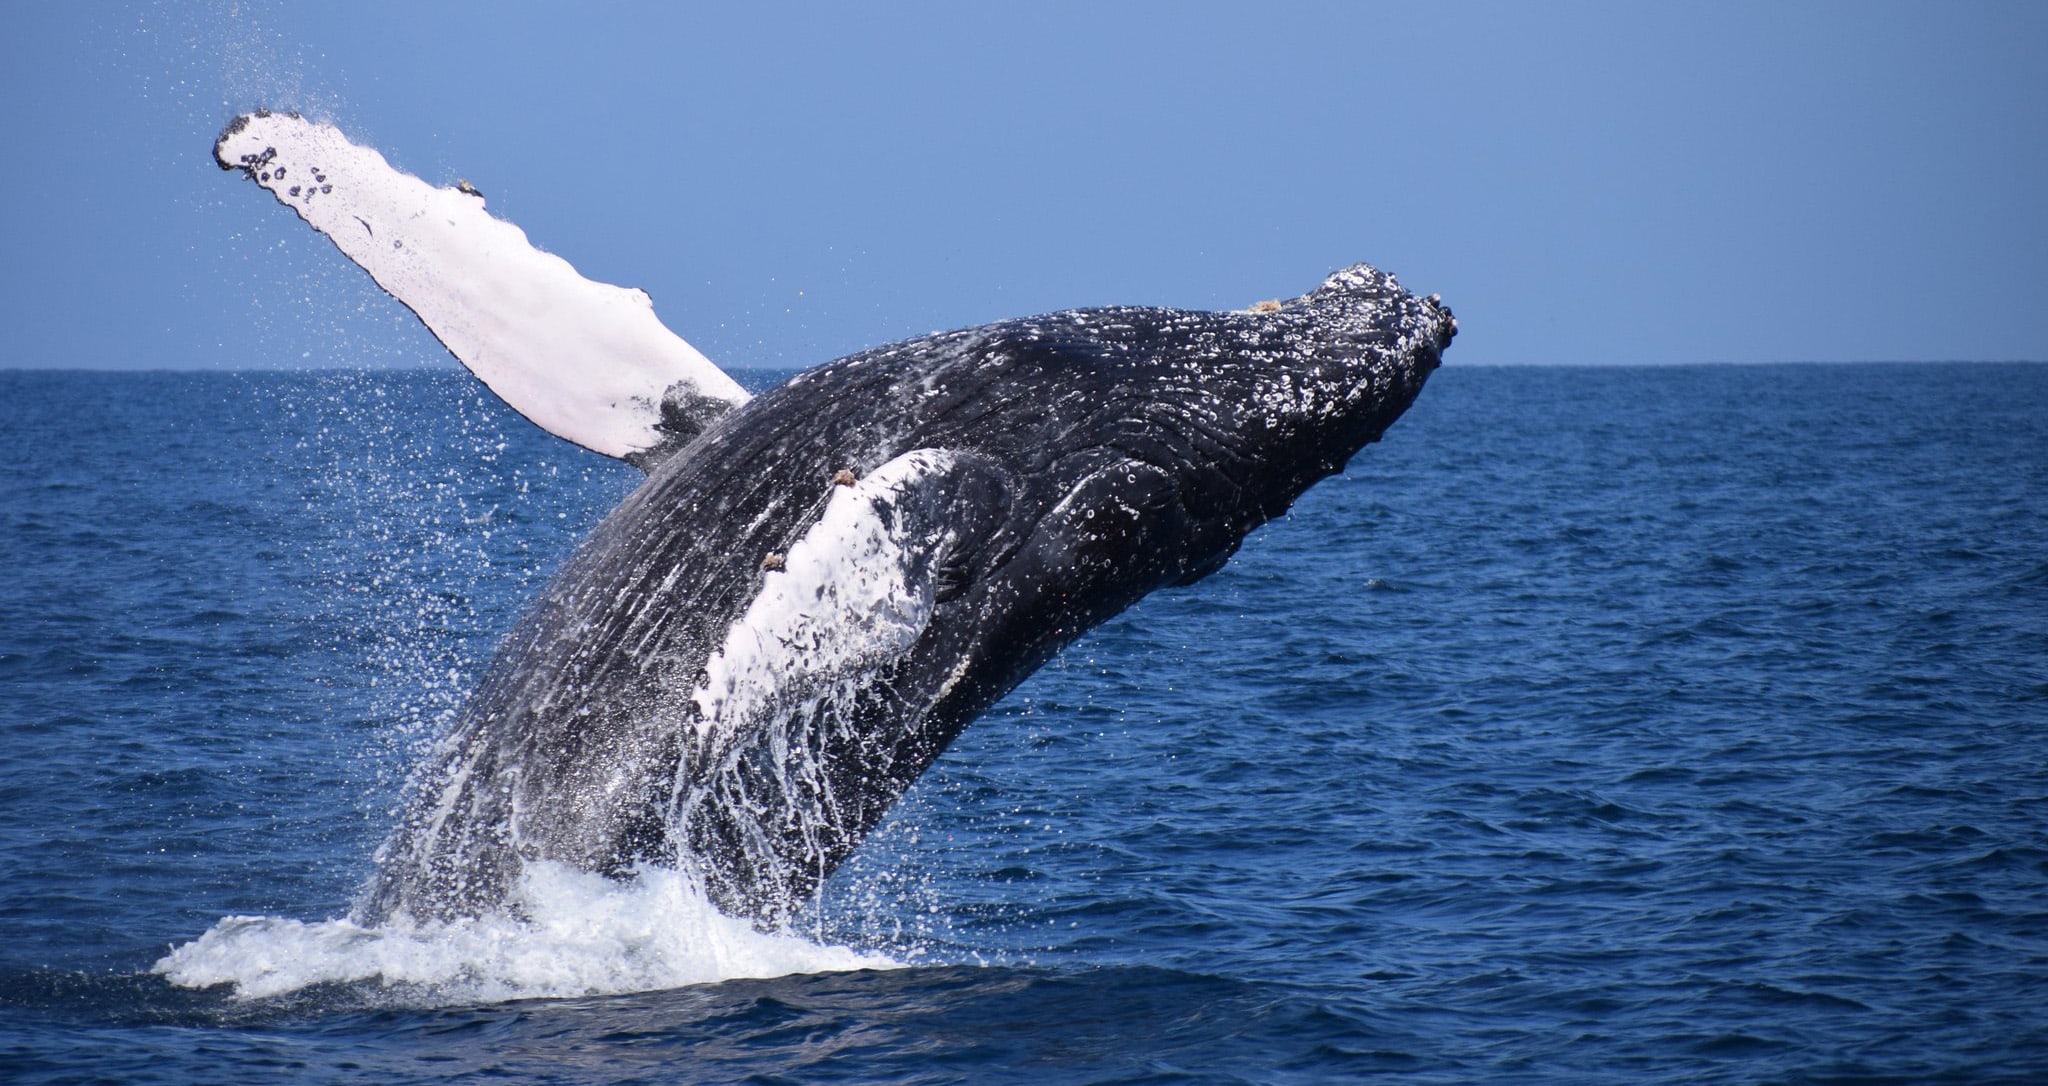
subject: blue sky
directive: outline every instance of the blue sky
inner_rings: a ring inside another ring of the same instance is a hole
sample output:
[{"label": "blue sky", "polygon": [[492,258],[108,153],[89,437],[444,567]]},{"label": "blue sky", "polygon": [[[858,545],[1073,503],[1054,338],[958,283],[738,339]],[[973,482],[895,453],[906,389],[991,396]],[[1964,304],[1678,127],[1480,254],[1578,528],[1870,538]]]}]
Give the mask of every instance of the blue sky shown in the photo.
[{"label": "blue sky", "polygon": [[1384,4],[314,4],[166,3],[0,5],[0,103],[6,126],[0,366],[220,368],[448,364],[436,344],[325,243],[257,189],[211,164],[210,140],[233,113],[265,105],[328,118],[427,180],[478,184],[494,210],[595,278],[647,288],[665,322],[725,366],[800,367],[906,335],[1064,307],[1118,302],[1228,308],[1308,289],[1332,269],[1364,259],[1448,299],[1462,319],[1452,364],[2048,358],[2048,5],[2034,3]]}]

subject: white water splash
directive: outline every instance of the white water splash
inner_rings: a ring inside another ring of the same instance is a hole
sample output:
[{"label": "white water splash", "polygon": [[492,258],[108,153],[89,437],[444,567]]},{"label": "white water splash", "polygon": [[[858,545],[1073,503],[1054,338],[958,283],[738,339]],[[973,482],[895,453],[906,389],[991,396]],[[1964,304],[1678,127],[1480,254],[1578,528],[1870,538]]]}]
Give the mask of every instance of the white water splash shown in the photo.
[{"label": "white water splash", "polygon": [[648,868],[622,883],[555,864],[528,864],[512,904],[524,919],[502,913],[474,919],[365,928],[344,919],[311,923],[283,918],[228,916],[194,942],[176,947],[152,967],[173,984],[193,989],[232,984],[235,997],[246,1000],[276,997],[318,984],[379,983],[407,1003],[442,1004],[617,994],[749,978],[898,967],[904,964],[884,955],[762,931],[717,912],[693,882],[672,871]]}]

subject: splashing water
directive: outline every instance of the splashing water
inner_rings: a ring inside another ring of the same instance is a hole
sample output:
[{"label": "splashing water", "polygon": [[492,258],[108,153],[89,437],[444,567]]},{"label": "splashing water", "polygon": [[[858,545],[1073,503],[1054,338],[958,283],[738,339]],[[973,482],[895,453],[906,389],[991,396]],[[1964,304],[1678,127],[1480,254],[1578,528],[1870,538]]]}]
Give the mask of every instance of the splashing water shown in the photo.
[{"label": "splashing water", "polygon": [[547,862],[527,866],[508,911],[460,921],[361,926],[345,919],[310,923],[277,917],[226,917],[198,939],[178,947],[154,964],[153,971],[181,987],[200,988],[229,983],[238,999],[275,997],[320,984],[379,983],[402,1004],[439,1005],[514,999],[603,995],[747,978],[766,978],[791,974],[902,967],[895,958],[784,934],[767,934],[718,912],[693,881],[671,870],[646,867],[624,882]]},{"label": "splashing water", "polygon": [[[382,394],[365,398],[360,376],[345,373],[296,382],[262,395],[267,411],[302,434],[292,451],[304,508],[319,521],[290,537],[314,570],[351,568],[342,551],[385,555],[367,581],[322,573],[307,587],[318,604],[317,646],[356,671],[362,687],[330,708],[369,724],[356,773],[365,793],[357,815],[365,829],[382,821],[399,772],[418,762],[433,733],[445,726],[505,616],[478,613],[482,596],[512,598],[546,572],[547,558],[526,548],[562,549],[621,485],[619,477],[585,468],[563,479],[553,446],[536,437],[506,457],[503,412],[470,387],[424,376],[388,377],[412,394],[401,404]],[[766,934],[718,912],[690,876],[665,868],[643,868],[624,881],[544,863],[529,865],[505,909],[461,921],[367,925],[344,919],[311,921],[278,916],[228,916],[156,961],[152,971],[181,988],[229,986],[240,1001],[273,998],[321,985],[362,985],[382,1004],[426,1006],[656,990],[726,980],[899,966],[896,956],[851,948],[814,925],[806,934]],[[556,498],[577,494],[570,516],[499,535],[496,509],[518,508],[531,481]],[[859,922],[830,925],[862,943],[884,942],[902,956],[903,939],[867,939]],[[509,581],[514,590],[486,591]]]}]

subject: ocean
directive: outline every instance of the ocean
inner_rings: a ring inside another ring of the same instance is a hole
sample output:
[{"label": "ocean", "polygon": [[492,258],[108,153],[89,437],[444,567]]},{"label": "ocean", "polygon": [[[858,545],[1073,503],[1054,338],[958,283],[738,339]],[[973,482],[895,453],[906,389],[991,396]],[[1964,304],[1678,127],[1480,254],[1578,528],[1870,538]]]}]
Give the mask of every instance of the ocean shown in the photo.
[{"label": "ocean", "polygon": [[11,1082],[1473,1083],[2048,1082],[2048,365],[1918,364],[1463,369],[1452,360],[1392,430],[1199,585],[1158,593],[1077,643],[964,733],[787,935],[731,930],[656,870],[627,885],[556,871],[530,924],[385,936],[342,924],[409,770],[556,564],[635,483],[637,472],[541,434],[456,371],[183,374],[0,371],[0,1080]]}]

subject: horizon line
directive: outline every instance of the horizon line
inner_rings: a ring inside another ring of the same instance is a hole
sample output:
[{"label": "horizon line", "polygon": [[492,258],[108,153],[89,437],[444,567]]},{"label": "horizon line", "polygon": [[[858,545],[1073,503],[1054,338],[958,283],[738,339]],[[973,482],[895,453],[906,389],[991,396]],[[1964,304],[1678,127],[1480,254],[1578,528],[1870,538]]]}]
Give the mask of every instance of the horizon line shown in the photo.
[{"label": "horizon line", "polygon": [[[1971,358],[1927,359],[1809,359],[1597,362],[1444,362],[1442,369],[1643,369],[1799,366],[2048,365],[2048,358],[1975,359]],[[438,360],[384,365],[369,364],[353,365],[341,364],[280,367],[248,366],[123,366],[0,362],[0,372],[130,374],[153,373],[233,374],[420,373],[443,372],[469,374],[456,359],[448,355],[446,368]],[[800,373],[828,364],[831,360],[807,366],[735,365],[719,367],[728,373]]]}]

